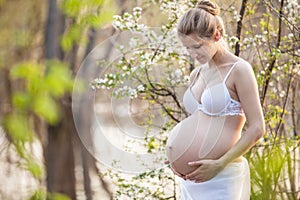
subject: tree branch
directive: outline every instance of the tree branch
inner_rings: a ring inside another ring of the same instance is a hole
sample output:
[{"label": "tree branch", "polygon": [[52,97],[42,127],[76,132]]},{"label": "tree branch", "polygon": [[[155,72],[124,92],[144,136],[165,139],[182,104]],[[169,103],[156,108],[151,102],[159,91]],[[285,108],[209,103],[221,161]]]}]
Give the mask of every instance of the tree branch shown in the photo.
[{"label": "tree branch", "polygon": [[[276,60],[276,56],[273,56],[271,60],[270,61],[269,67],[266,70],[265,76],[265,80],[263,86],[262,93],[260,101],[261,101],[261,105],[263,105],[266,95],[269,84],[270,78],[271,80],[271,75],[274,67],[275,67]],[[279,13],[280,15],[278,22],[278,26],[277,39],[276,48],[278,49],[280,46],[281,39],[282,25],[282,17],[284,2],[284,0],[281,0],[280,5],[280,9]]]},{"label": "tree branch", "polygon": [[238,56],[239,56],[240,52],[240,42],[242,30],[243,23],[243,19],[245,14],[246,9],[248,0],[243,0],[242,3],[240,10],[240,14],[239,12],[240,18],[237,24],[237,31],[236,36],[238,39],[238,41],[235,46],[235,55]]}]

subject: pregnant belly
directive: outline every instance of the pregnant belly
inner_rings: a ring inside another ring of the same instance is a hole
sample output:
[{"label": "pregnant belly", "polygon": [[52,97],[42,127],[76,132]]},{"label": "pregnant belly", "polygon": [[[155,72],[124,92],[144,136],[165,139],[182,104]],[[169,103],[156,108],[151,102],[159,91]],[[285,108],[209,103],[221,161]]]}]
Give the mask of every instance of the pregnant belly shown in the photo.
[{"label": "pregnant belly", "polygon": [[244,117],[240,116],[213,117],[206,115],[199,111],[190,116],[179,123],[170,131],[166,147],[166,154],[174,170],[184,175],[196,169],[196,167],[191,167],[187,165],[188,162],[203,159],[216,159],[220,157],[232,147],[237,141],[239,139],[241,130],[245,121]]}]

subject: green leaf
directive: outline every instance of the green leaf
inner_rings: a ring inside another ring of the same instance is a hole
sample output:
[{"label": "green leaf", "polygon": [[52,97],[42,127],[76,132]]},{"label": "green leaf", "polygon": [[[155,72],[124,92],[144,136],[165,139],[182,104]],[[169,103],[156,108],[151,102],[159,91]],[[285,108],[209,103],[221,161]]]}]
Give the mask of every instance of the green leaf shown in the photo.
[{"label": "green leaf", "polygon": [[57,123],[59,119],[59,110],[57,105],[54,99],[49,96],[50,95],[44,94],[40,94],[40,95],[35,97],[33,104],[33,111],[39,116],[44,118],[48,123],[53,124]]},{"label": "green leaf", "polygon": [[61,46],[62,48],[65,52],[70,50],[72,48],[73,44],[73,39],[68,35],[66,34],[62,36],[61,41]]},{"label": "green leaf", "polygon": [[30,200],[45,200],[46,198],[46,192],[40,189],[39,189],[35,191],[33,195],[28,199]]},{"label": "green leaf", "polygon": [[63,96],[66,92],[71,92],[73,88],[73,82],[74,84],[73,78],[71,72],[65,64],[58,61],[53,60],[48,62],[48,70],[44,81],[46,90],[53,96],[55,97],[59,97]]},{"label": "green leaf", "polygon": [[28,93],[22,92],[14,92],[12,96],[12,100],[13,104],[14,107],[22,109],[27,109],[29,106],[31,102],[31,97]]},{"label": "green leaf", "polygon": [[40,65],[30,62],[23,62],[25,63],[21,63],[14,66],[10,72],[11,77],[14,79],[23,78],[28,81],[30,82],[31,81],[37,77],[41,77],[43,74],[44,67]]},{"label": "green leaf", "polygon": [[82,9],[83,9],[85,1],[79,0],[64,0],[62,4],[61,3],[61,8],[66,15],[72,17],[77,17]]},{"label": "green leaf", "polygon": [[4,124],[7,130],[8,130],[8,134],[11,136],[14,141],[23,143],[28,141],[32,141],[33,137],[33,134],[30,128],[27,117],[23,114],[12,113],[12,114],[7,115],[4,120]]},{"label": "green leaf", "polygon": [[57,193],[50,193],[52,194],[48,194],[47,199],[48,200],[71,200],[69,197],[63,194]]},{"label": "green leaf", "polygon": [[69,50],[73,47],[73,45],[81,39],[82,35],[82,26],[77,24],[73,24],[66,33],[62,36],[61,41],[61,45],[64,51],[68,51]]},{"label": "green leaf", "polygon": [[92,6],[98,6],[103,5],[104,1],[105,0],[89,0],[89,4]]},{"label": "green leaf", "polygon": [[248,11],[250,15],[252,15],[256,12],[255,11],[254,9],[249,9],[249,11]]},{"label": "green leaf", "polygon": [[34,159],[28,159],[26,165],[27,170],[30,172],[31,172],[31,173],[35,178],[40,179],[42,178],[42,174],[43,175],[41,166],[37,163],[32,160]]}]

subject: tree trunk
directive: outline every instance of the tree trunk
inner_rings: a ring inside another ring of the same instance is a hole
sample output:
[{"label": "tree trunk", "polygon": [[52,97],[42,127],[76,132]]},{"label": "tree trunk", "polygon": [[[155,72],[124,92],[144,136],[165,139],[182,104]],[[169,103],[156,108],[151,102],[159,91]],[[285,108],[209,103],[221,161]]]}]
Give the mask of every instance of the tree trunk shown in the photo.
[{"label": "tree trunk", "polygon": [[[75,128],[72,116],[70,97],[65,97],[60,101],[68,103],[60,103],[60,109],[62,114],[60,122],[54,126],[48,125],[47,143],[45,146],[44,152],[47,177],[47,190],[51,193],[61,193],[67,195],[72,199],[76,199],[75,178],[74,168],[75,168],[74,162],[73,141],[73,137],[75,132]],[[48,0],[48,15],[45,36],[45,59],[56,59],[63,60],[63,54],[60,45],[60,37],[64,30],[65,24],[64,26],[65,19],[64,17],[58,8],[56,0]]]},{"label": "tree trunk", "polygon": [[74,164],[73,145],[73,134],[75,133],[73,119],[69,116],[72,116],[72,112],[70,106],[61,105],[62,112],[63,118],[59,124],[55,126],[48,126],[48,142],[45,153],[45,157],[47,174],[47,188],[49,192],[61,193],[67,195],[72,199],[76,199],[75,182]]}]

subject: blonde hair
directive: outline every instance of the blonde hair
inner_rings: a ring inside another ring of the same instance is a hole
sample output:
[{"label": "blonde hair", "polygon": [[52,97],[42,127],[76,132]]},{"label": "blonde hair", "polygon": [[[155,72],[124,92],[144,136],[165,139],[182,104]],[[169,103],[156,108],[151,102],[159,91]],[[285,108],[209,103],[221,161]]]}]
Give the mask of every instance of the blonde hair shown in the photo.
[{"label": "blonde hair", "polygon": [[180,19],[179,23],[177,27],[178,33],[181,34],[188,35],[192,33],[196,33],[200,38],[211,38],[215,34],[217,29],[219,31],[221,36],[224,36],[225,32],[224,26],[223,24],[223,20],[218,16],[220,12],[220,9],[218,5],[208,0],[201,0],[197,2],[196,8],[192,8],[187,11]]}]

